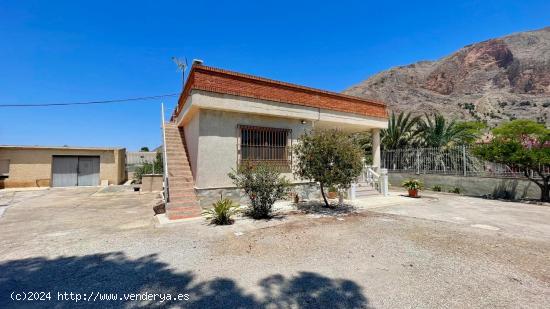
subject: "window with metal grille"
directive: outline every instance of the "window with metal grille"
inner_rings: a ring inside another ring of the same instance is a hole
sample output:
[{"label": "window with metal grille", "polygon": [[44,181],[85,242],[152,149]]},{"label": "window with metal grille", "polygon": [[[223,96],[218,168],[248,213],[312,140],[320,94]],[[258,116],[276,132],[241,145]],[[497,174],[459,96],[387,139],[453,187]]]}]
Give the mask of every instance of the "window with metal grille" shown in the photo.
[{"label": "window with metal grille", "polygon": [[239,132],[238,152],[239,164],[247,163],[250,164],[267,163],[275,166],[284,173],[290,171],[292,158],[291,147],[292,142],[290,129],[271,128],[264,127],[248,126],[239,125]]}]

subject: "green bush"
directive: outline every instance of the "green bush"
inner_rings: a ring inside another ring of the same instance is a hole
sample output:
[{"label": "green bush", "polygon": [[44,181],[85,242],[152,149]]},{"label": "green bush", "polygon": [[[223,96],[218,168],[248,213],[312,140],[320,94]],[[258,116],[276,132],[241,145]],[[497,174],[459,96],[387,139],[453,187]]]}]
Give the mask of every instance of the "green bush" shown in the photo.
[{"label": "green bush", "polygon": [[134,173],[134,179],[139,183],[141,183],[142,177],[143,175],[150,174],[163,174],[164,165],[163,162],[163,156],[161,151],[156,152],[156,156],[155,160],[151,163],[147,162],[142,165],[141,167],[137,167]]},{"label": "green bush", "polygon": [[461,193],[461,189],[458,187],[454,187],[454,188],[449,190],[448,192],[451,193],[459,194]]},{"label": "green bush", "polygon": [[211,220],[211,223],[218,225],[227,225],[232,224],[234,220],[230,217],[239,212],[239,205],[237,205],[231,200],[227,198],[223,198],[214,203],[212,208],[204,211],[203,214],[209,220]]},{"label": "green bush", "polygon": [[275,166],[267,164],[259,164],[255,165],[247,164],[241,164],[237,170],[227,174],[233,181],[236,186],[243,189],[247,195],[250,201],[250,205],[246,212],[246,214],[256,219],[271,218],[272,206],[276,201],[285,197],[289,191],[289,183],[284,177],[280,177],[280,173]]},{"label": "green bush", "polygon": [[435,185],[432,187],[432,191],[439,192],[443,191],[442,190],[442,187],[439,185]]}]

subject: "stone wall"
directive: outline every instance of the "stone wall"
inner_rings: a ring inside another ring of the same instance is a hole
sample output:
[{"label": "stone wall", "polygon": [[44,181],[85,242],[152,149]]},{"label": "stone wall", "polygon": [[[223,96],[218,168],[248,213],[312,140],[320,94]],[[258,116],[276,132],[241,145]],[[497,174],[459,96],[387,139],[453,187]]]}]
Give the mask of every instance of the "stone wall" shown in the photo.
[{"label": "stone wall", "polygon": [[531,181],[520,179],[511,179],[487,177],[469,177],[445,175],[405,173],[388,173],[389,184],[394,188],[400,188],[403,181],[412,178],[421,180],[424,184],[425,188],[429,190],[434,186],[437,185],[442,187],[442,191],[447,192],[452,189],[459,188],[462,194],[473,196],[484,196],[508,199],[521,199],[525,198],[534,199],[539,199],[541,193],[539,187]]},{"label": "stone wall", "polygon": [[142,178],[141,191],[146,192],[159,192],[163,190],[163,175],[161,174],[146,174],[148,175],[143,175]]}]

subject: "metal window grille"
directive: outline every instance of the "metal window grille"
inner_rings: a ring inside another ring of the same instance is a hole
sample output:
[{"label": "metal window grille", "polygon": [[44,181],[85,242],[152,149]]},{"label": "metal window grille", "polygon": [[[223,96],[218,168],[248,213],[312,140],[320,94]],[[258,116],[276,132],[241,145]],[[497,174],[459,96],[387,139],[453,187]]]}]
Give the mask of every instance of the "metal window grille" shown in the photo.
[{"label": "metal window grille", "polygon": [[292,142],[291,133],[293,132],[289,129],[274,128],[238,125],[238,129],[239,133],[238,138],[238,154],[239,164],[250,164],[267,163],[275,166],[282,172],[286,172],[290,171],[292,160],[291,146]]}]

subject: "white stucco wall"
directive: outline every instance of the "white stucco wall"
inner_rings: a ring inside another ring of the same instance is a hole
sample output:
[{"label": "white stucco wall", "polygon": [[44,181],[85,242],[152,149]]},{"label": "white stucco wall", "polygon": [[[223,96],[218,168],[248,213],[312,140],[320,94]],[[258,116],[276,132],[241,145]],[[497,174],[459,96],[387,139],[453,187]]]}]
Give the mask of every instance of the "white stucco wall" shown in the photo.
[{"label": "white stucco wall", "polygon": [[[238,125],[249,125],[265,127],[292,129],[292,143],[296,143],[299,136],[314,126],[320,128],[337,128],[350,132],[357,132],[383,128],[387,128],[387,119],[340,112],[317,108],[216,93],[197,90],[193,90],[187,100],[175,123],[184,127],[190,162],[197,189],[204,189],[234,187],[227,174],[237,167],[237,157]],[[304,182],[293,178],[292,173],[284,174],[292,182]]]},{"label": "white stucco wall", "polygon": [[192,172],[193,172],[196,182],[197,175],[195,175],[197,169],[199,157],[198,155],[199,143],[199,132],[200,114],[196,112],[186,125],[184,125],[184,130],[187,150]]},{"label": "white stucco wall", "polygon": [[[199,189],[230,187],[234,186],[227,175],[232,169],[236,169],[238,157],[237,158],[238,125],[249,125],[278,128],[292,129],[292,141],[294,145],[298,138],[307,129],[311,129],[311,121],[304,124],[298,119],[264,116],[214,110],[201,109],[199,113],[200,120],[199,123],[200,131],[198,149],[198,159],[195,180],[195,186]],[[296,182],[291,173],[282,174],[292,181]]]}]

